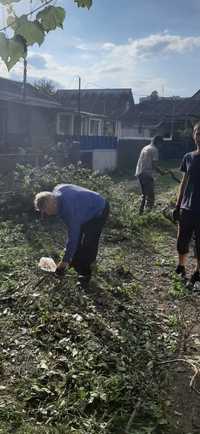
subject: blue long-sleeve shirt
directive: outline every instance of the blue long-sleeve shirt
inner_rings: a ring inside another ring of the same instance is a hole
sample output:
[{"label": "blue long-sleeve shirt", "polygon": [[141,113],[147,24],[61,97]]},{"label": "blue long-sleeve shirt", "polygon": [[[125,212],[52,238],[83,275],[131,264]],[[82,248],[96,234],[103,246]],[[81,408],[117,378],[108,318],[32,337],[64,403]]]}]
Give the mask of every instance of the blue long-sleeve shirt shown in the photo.
[{"label": "blue long-sleeve shirt", "polygon": [[65,253],[63,260],[70,263],[77,249],[80,235],[81,225],[85,223],[93,218],[101,215],[105,207],[106,202],[104,198],[99,194],[95,192],[89,190],[72,184],[62,184],[56,186],[53,191],[53,193],[56,197],[58,202],[58,215],[64,222],[68,228],[68,237],[66,242],[66,246]]}]

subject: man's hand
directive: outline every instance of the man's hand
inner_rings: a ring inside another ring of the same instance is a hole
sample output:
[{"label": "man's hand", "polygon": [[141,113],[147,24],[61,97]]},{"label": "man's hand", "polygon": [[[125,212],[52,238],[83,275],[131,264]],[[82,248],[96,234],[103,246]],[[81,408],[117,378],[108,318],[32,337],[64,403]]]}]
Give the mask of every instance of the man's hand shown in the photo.
[{"label": "man's hand", "polygon": [[172,215],[173,219],[174,222],[178,222],[180,219],[180,208],[178,207],[176,207],[173,211]]},{"label": "man's hand", "polygon": [[56,270],[56,274],[60,276],[64,275],[65,271],[66,268],[68,264],[67,263],[67,262],[62,261],[58,263]]},{"label": "man's hand", "polygon": [[157,172],[161,175],[165,175],[169,172],[165,170],[160,168],[156,163],[157,162],[153,162],[153,167],[156,172]]},{"label": "man's hand", "polygon": [[165,169],[161,169],[158,165],[157,167],[157,170],[160,175],[165,176],[163,175],[168,175],[169,171]]},{"label": "man's hand", "polygon": [[168,171],[166,170],[160,170],[160,175],[162,175],[163,176],[168,174]]}]

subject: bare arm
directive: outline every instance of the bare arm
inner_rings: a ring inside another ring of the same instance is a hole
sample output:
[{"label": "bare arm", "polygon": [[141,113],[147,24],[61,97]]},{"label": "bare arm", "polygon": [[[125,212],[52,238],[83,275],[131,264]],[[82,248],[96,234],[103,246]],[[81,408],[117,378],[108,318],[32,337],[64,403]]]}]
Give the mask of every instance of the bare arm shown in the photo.
[{"label": "bare arm", "polygon": [[186,186],[188,179],[188,175],[185,173],[183,176],[182,180],[180,184],[179,190],[176,203],[176,208],[180,208],[180,207],[182,200],[183,196]]},{"label": "bare arm", "polygon": [[153,161],[153,169],[161,175],[165,175],[166,173],[166,171],[162,170],[158,165],[157,161]]}]

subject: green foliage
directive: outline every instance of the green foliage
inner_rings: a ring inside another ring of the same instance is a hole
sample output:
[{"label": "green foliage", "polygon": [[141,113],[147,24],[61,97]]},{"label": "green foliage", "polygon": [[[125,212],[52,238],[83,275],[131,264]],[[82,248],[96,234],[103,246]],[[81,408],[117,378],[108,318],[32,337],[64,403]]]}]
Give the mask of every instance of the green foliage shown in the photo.
[{"label": "green foliage", "polygon": [[15,186],[17,190],[11,194],[9,198],[4,198],[1,203],[3,215],[21,214],[25,212],[33,210],[33,199],[36,193],[40,191],[52,191],[57,184],[68,183],[72,183],[87,187],[94,190],[101,192],[108,198],[110,188],[112,184],[112,182],[109,176],[96,174],[90,170],[82,168],[81,166],[77,169],[72,165],[65,167],[58,167],[52,162],[41,168],[34,168],[30,166],[26,166],[18,165],[15,174]]},{"label": "green foliage", "polygon": [[[0,238],[0,321],[2,350],[0,360],[1,388],[0,433],[35,434],[162,434],[170,432],[167,428],[165,401],[162,397],[166,371],[165,361],[177,351],[178,312],[172,308],[171,315],[167,313],[169,298],[169,289],[175,258],[172,250],[175,244],[175,227],[163,218],[160,209],[138,216],[138,193],[128,191],[126,184],[106,175],[99,175],[81,167],[76,168],[72,166],[59,168],[53,162],[41,168],[18,166],[15,175],[16,193],[2,200],[1,205]],[[62,280],[40,274],[37,265],[40,256],[60,256],[64,245],[65,233],[63,226],[56,221],[42,223],[32,212],[34,194],[42,190],[51,190],[56,184],[64,182],[78,184],[100,192],[109,200],[111,207],[111,217],[103,234],[98,257],[97,272],[93,276],[90,289],[83,291],[76,287],[76,274],[70,269]],[[165,205],[168,192],[161,197]]]},{"label": "green foliage", "polygon": [[[27,47],[36,43],[41,46],[47,33],[58,28],[62,29],[66,13],[64,8],[60,6],[48,5],[53,2],[49,0],[46,2],[40,0],[40,5],[41,9],[39,12],[35,11],[35,13],[28,13],[24,15],[18,16],[15,11],[15,3],[20,3],[21,0],[0,0],[0,3],[6,8],[7,18],[7,27],[11,27],[13,34],[11,38],[6,36],[3,28],[0,34],[0,55],[9,70],[22,58],[27,56]],[[74,0],[78,7],[85,7],[90,8],[92,4],[92,0]]]},{"label": "green foliage", "polygon": [[44,10],[38,13],[37,18],[43,29],[47,32],[54,30],[58,27],[63,28],[63,22],[65,18],[65,12],[63,8],[59,7],[49,6]]},{"label": "green foliage", "polygon": [[92,5],[93,0],[74,0],[75,2],[76,4],[77,2],[78,7],[87,7],[89,9]]},{"label": "green foliage", "polygon": [[26,45],[33,45],[35,42],[39,45],[41,45],[44,39],[44,32],[42,27],[38,21],[38,20],[31,22],[28,20],[27,16],[23,15],[20,17],[15,19],[15,20],[12,25],[13,30],[15,31],[15,35],[18,35],[22,37],[26,43]]},{"label": "green foliage", "polygon": [[4,34],[5,33],[0,33],[0,55],[2,59],[5,63],[9,71],[12,68],[18,60],[19,58],[24,57],[26,53],[24,44],[16,37],[10,38],[12,39],[7,39]]},{"label": "green foliage", "polygon": [[[124,265],[119,268],[125,252],[118,247],[118,252],[110,254],[112,260],[105,259],[105,264],[100,269],[101,285],[96,279],[92,285],[92,292],[88,294],[76,289],[73,272],[63,282],[48,276],[42,285],[36,287],[39,277],[36,272],[36,260],[49,248],[53,234],[56,230],[56,243],[62,241],[58,225],[44,227],[38,222],[24,222],[18,225],[11,221],[0,224],[1,289],[0,324],[4,351],[1,362],[6,378],[4,389],[5,397],[1,398],[0,421],[2,426],[21,434],[42,433],[119,434],[125,430],[138,397],[141,396],[141,405],[138,416],[131,427],[133,433],[142,433],[159,426],[162,413],[158,403],[158,385],[154,378],[159,375],[159,369],[154,369],[154,364],[164,357],[164,348],[158,338],[158,320],[155,311],[147,309],[139,295],[134,295],[131,271]],[[7,394],[12,395],[7,406]],[[110,282],[107,276],[107,269],[109,269]],[[4,251],[7,258],[2,258]],[[14,284],[8,285],[8,281]]]},{"label": "green foliage", "polygon": [[180,298],[184,297],[187,293],[187,290],[184,282],[182,278],[179,276],[175,274],[174,273],[172,280],[172,284],[169,290],[169,294],[174,298]]},{"label": "green foliage", "polygon": [[[160,212],[150,213],[142,217],[138,216],[137,195],[126,191],[122,183],[118,187],[111,177],[94,173],[81,167],[76,168],[72,166],[61,168],[51,163],[42,168],[18,166],[15,177],[16,194],[2,202],[2,213],[11,219],[0,222],[0,327],[2,332],[2,357],[0,367],[5,373],[3,380],[4,395],[2,399],[0,418],[3,433],[14,431],[18,434],[121,434],[126,432],[133,434],[162,433],[166,423],[159,396],[161,378],[160,363],[167,358],[166,352],[172,345],[159,323],[157,310],[142,294],[141,274],[143,273],[144,247],[149,248],[154,256],[156,246],[151,244],[161,243],[161,235],[164,222],[159,220]],[[27,217],[26,210],[31,211],[34,194],[44,189],[51,190],[56,184],[65,182],[75,183],[100,192],[111,202],[111,218],[105,230],[99,256],[98,272],[92,279],[90,292],[77,290],[75,273],[70,270],[62,281],[48,275],[39,286],[40,276],[37,270],[37,262],[41,256],[53,255],[53,251],[59,255],[63,247],[65,235],[62,227],[56,221],[45,225],[31,215]],[[145,295],[151,290],[152,261],[149,274],[145,276]],[[139,400],[141,402],[134,419],[130,424],[131,416]],[[21,224],[16,224],[17,217]]]}]

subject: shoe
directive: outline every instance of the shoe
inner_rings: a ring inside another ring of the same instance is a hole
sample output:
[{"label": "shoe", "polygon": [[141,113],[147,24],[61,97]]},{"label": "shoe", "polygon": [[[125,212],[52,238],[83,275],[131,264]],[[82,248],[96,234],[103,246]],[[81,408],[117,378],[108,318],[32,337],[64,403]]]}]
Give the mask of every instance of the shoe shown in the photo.
[{"label": "shoe", "polygon": [[176,268],[175,273],[176,271],[176,275],[177,274],[184,278],[186,277],[186,271],[184,266],[182,265],[178,265]]},{"label": "shoe", "polygon": [[89,284],[91,276],[89,275],[80,275],[78,276],[78,280],[77,284],[83,289],[87,289],[89,286]]},{"label": "shoe", "polygon": [[189,281],[187,285],[188,290],[189,289],[193,289],[194,286],[196,282],[200,282],[200,273],[199,271],[195,271],[191,276]]}]

